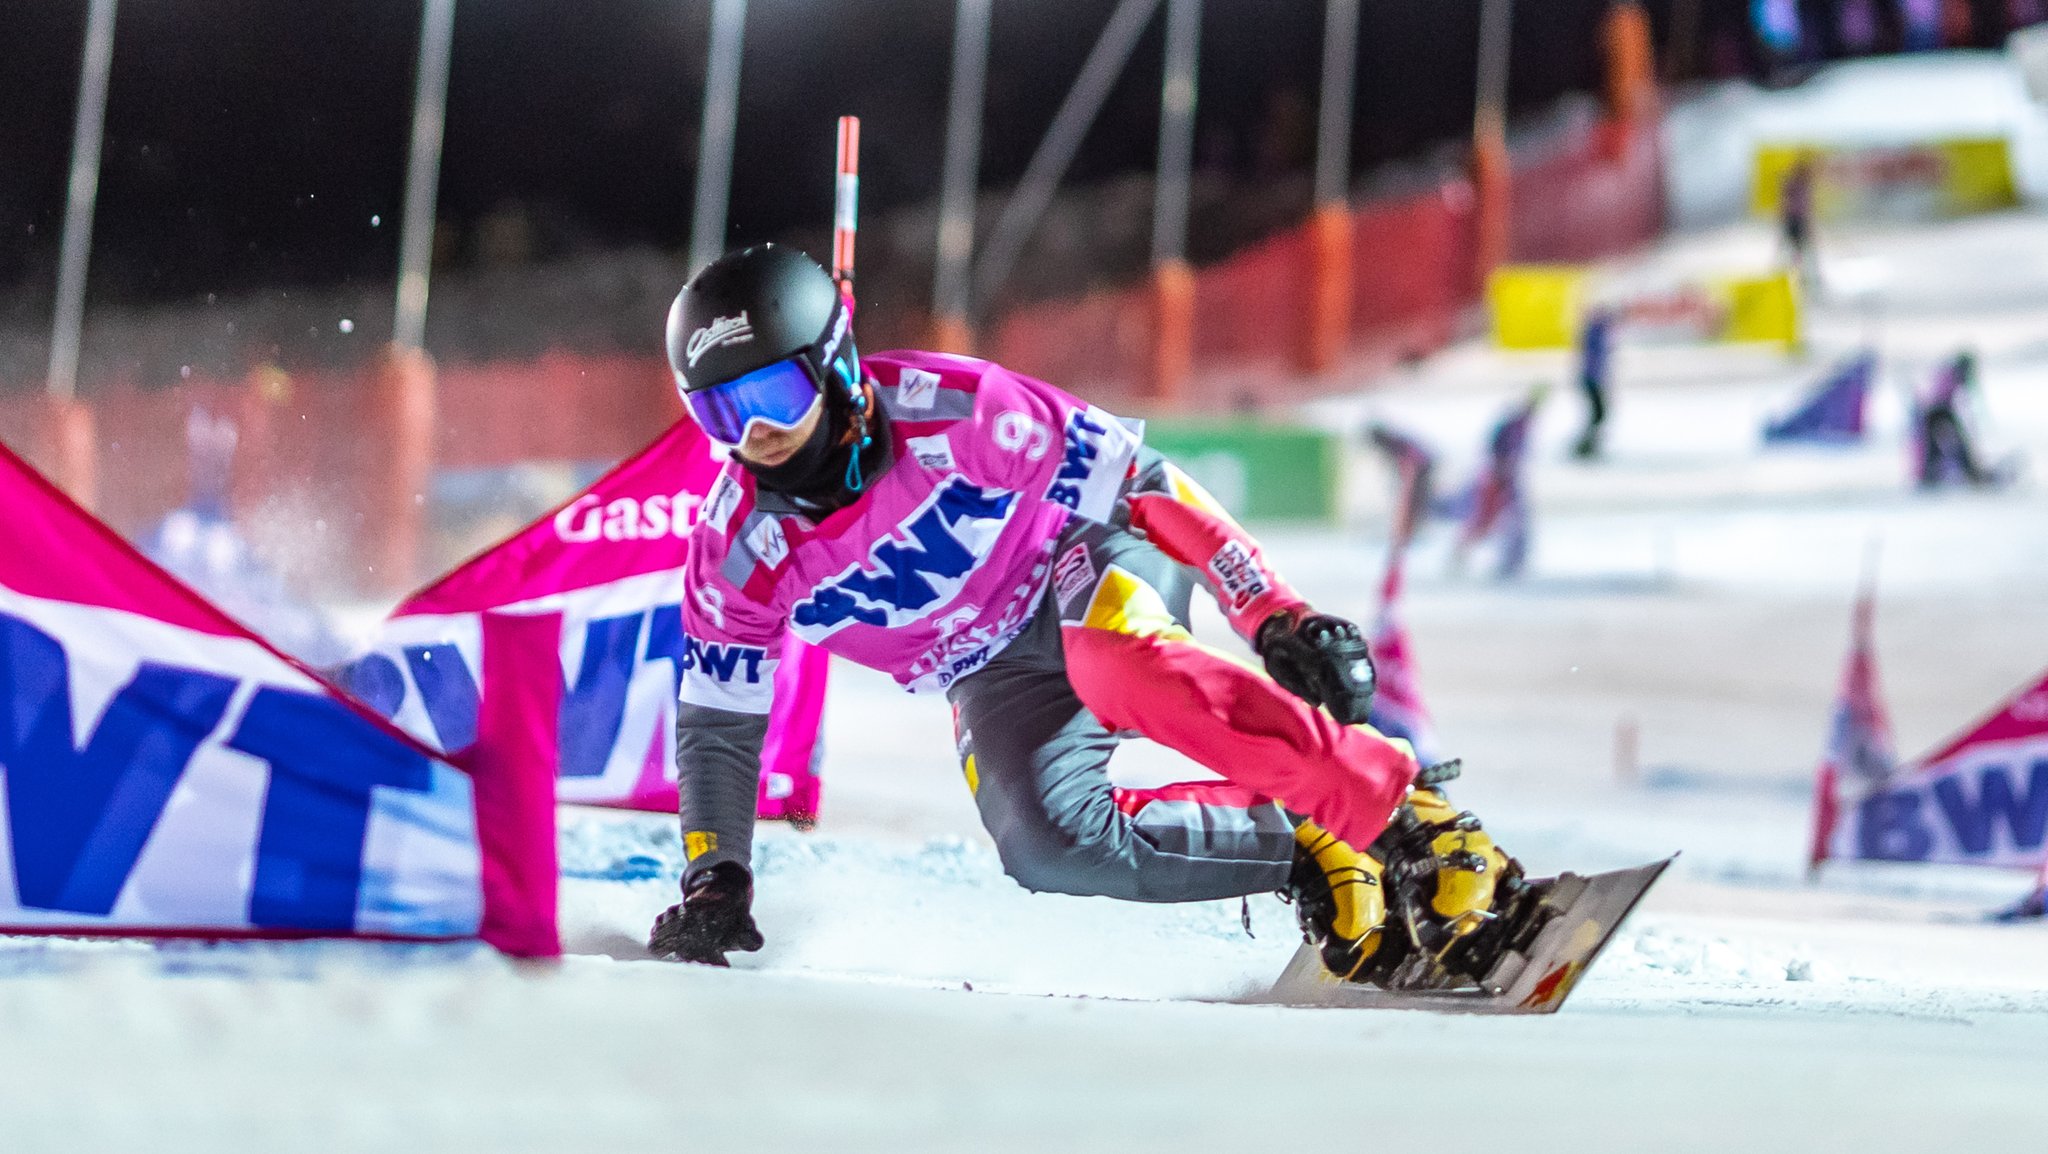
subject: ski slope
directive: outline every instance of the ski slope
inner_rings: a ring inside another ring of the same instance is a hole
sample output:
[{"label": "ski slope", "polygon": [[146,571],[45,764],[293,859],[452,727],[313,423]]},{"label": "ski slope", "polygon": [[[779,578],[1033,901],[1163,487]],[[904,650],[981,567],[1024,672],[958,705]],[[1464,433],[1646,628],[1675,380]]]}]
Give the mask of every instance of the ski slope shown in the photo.
[{"label": "ski slope", "polygon": [[[1299,1009],[1257,1003],[1295,947],[1291,910],[1273,899],[1152,907],[1023,892],[1002,875],[954,763],[946,706],[840,663],[828,712],[824,823],[813,833],[766,827],[758,848],[758,915],[769,945],[728,972],[648,962],[639,943],[672,894],[682,852],[670,818],[564,810],[563,963],[523,969],[480,947],[0,940],[0,1151],[1143,1150],[1164,1149],[1873,1151],[2037,1146],[2048,1131],[2048,924],[1990,925],[1980,916],[2026,891],[2025,876],[1954,869],[1832,866],[1814,886],[1803,879],[1807,795],[1847,642],[1852,589],[1874,546],[1879,576],[1877,658],[1900,752],[1913,755],[1964,725],[2048,661],[2048,218],[2016,213],[1937,226],[1823,231],[1821,260],[1834,296],[1817,311],[1805,361],[1749,350],[1623,346],[1606,463],[1588,467],[1565,459],[1581,413],[1564,358],[1460,347],[1304,414],[1346,432],[1386,418],[1439,445],[1446,484],[1463,480],[1494,412],[1540,378],[1555,383],[1532,447],[1536,529],[1529,576],[1512,586],[1450,568],[1445,525],[1419,540],[1405,605],[1422,683],[1444,741],[1469,767],[1455,791],[1535,873],[1598,869],[1684,854],[1558,1016],[1531,1020]],[[1982,352],[1987,449],[2028,454],[2029,474],[2007,492],[1918,495],[1906,485],[1905,398],[1939,358],[1967,341]],[[1360,455],[1341,531],[1263,530],[1276,561],[1319,605],[1365,618],[1373,609],[1388,497],[1382,467]],[[1869,341],[1885,356],[1868,445],[1845,451],[1759,450],[1757,432],[1836,357]],[[1686,235],[1627,264],[1635,271],[1762,265],[1772,240],[1761,224]],[[1187,775],[1173,755],[1133,743],[1117,768],[1132,783]],[[1640,735],[1632,765],[1615,754],[1622,727]]]}]

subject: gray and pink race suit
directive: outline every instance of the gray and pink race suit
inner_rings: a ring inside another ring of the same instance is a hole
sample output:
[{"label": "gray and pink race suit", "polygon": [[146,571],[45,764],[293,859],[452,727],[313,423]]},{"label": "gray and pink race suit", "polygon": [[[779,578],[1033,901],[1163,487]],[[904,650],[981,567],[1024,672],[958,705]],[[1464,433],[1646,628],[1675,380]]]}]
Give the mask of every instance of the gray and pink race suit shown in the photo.
[{"label": "gray and pink race suit", "polygon": [[[1403,798],[1416,766],[1406,744],[1308,706],[1240,659],[1197,643],[1188,632],[1188,600],[1197,579],[1208,587],[1234,628],[1248,639],[1269,615],[1304,603],[1266,564],[1255,542],[1185,474],[1142,445],[1139,431],[1100,408],[986,361],[934,353],[886,352],[862,360],[887,426],[888,466],[851,505],[815,518],[729,461],[707,496],[688,547],[684,625],[689,637],[678,718],[681,817],[691,872],[726,859],[748,864],[760,744],[784,631],[894,678],[912,692],[946,692],[954,707],[961,765],[1008,872],[1030,888],[1169,902],[1278,889],[1293,855],[1290,813],[1306,814],[1356,845],[1371,841]],[[1176,749],[1225,778],[1141,791],[1113,787],[1106,766],[1119,736],[1136,733]]]}]

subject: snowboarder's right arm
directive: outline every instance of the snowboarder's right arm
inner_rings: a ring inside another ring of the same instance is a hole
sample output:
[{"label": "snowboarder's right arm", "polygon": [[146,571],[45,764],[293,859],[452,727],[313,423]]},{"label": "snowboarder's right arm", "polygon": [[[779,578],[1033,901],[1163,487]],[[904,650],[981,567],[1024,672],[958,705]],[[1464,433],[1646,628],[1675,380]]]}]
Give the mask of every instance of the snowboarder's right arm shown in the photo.
[{"label": "snowboarder's right arm", "polygon": [[685,878],[724,860],[750,868],[752,832],[755,820],[762,753],[769,716],[689,703],[679,703],[676,730],[676,762],[678,771],[679,811],[686,861]]},{"label": "snowboarder's right arm", "polygon": [[687,598],[683,611],[684,651],[680,658],[676,750],[681,822],[688,875],[724,860],[749,867],[762,750],[773,704],[773,686],[786,622],[707,572],[694,551],[686,577]]},{"label": "snowboarder's right arm", "polygon": [[724,527],[700,524],[693,534],[686,570],[675,743],[680,820],[686,863],[682,885],[686,900],[658,921],[649,948],[658,955],[721,965],[727,949],[759,949],[760,941],[750,919],[752,835],[756,816],[762,752],[773,702],[773,683],[786,621],[770,607],[761,605],[725,577],[729,556]]},{"label": "snowboarder's right arm", "polygon": [[751,850],[763,750],[772,702],[773,648],[691,635],[687,640],[675,733],[679,813],[686,863],[681,881],[684,899],[657,919],[648,949],[658,957],[725,966],[726,952],[758,950],[763,941],[751,917]]}]

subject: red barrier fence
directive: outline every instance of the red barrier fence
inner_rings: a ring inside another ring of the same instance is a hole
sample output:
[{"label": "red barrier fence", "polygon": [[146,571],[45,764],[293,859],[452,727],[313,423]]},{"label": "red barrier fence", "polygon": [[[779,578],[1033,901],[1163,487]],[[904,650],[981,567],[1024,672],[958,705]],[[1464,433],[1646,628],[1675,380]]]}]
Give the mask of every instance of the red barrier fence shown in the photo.
[{"label": "red barrier fence", "polygon": [[[194,404],[235,417],[241,432],[233,489],[238,516],[298,535],[335,588],[396,590],[414,581],[430,470],[482,468],[536,460],[594,461],[621,458],[682,414],[663,358],[557,353],[528,362],[443,365],[422,394],[418,366],[387,358],[357,371],[296,374],[266,367],[243,381],[191,380],[174,389],[143,392],[124,385],[92,394],[88,405],[64,407],[31,396],[0,399],[0,435],[89,499],[101,515],[130,535],[142,532],[186,497],[184,419]],[[1444,346],[1479,295],[1473,190],[1465,179],[1449,179],[1415,194],[1325,212],[1193,275],[1191,285],[1142,284],[1016,308],[982,333],[981,354],[1116,408],[1220,410],[1285,401],[1356,383],[1374,368]],[[1661,226],[1655,129],[1602,121],[1585,125],[1515,166],[1511,218],[1514,259],[1582,260],[1641,245]],[[1154,329],[1161,309],[1185,308],[1192,299],[1189,341],[1162,366]]]},{"label": "red barrier fence", "polygon": [[[1450,179],[1421,193],[1367,202],[1347,210],[1351,242],[1350,326],[1334,359],[1318,347],[1312,293],[1319,276],[1316,229],[1331,227],[1312,219],[1195,273],[1192,375],[1167,398],[1147,388],[1154,313],[1146,285],[1026,306],[1009,312],[986,335],[981,351],[999,362],[1123,408],[1240,408],[1298,399],[1357,379],[1372,369],[1442,347],[1451,339],[1461,314],[1478,300],[1481,286],[1475,196],[1469,181]],[[1586,124],[1513,168],[1509,255],[1515,260],[1587,260],[1647,243],[1661,227],[1660,171],[1654,129],[1598,120]],[[1335,360],[1349,369],[1341,379],[1318,373]]]},{"label": "red barrier fence", "polygon": [[1516,169],[1511,210],[1513,260],[1577,262],[1599,258],[1645,242],[1662,227],[1661,163],[1653,130],[1633,130],[1616,121],[1599,121],[1552,154]]},{"label": "red barrier fence", "polygon": [[[592,356],[552,353],[530,363],[446,365],[439,372],[441,414],[436,460],[444,468],[477,468],[530,460],[611,460],[626,456],[684,414],[664,357]],[[658,334],[652,335],[649,346],[659,347]]]}]

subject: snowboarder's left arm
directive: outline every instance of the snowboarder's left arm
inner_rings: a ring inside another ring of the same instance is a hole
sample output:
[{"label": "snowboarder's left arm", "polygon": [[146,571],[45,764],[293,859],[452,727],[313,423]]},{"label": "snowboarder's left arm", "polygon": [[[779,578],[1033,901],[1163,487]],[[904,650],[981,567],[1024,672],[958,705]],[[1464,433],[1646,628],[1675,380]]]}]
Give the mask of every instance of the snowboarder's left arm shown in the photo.
[{"label": "snowboarder's left arm", "polygon": [[1081,517],[1128,527],[1148,537],[1163,553],[1199,572],[1233,627],[1264,659],[1268,674],[1283,687],[1350,725],[1366,721],[1374,681],[1367,644],[1355,623],[1315,611],[1266,562],[1258,545],[1212,496],[1158,452],[1142,448],[1140,433],[1109,413],[1039,381],[989,365],[978,382],[969,453],[960,453],[959,464],[979,483],[1025,493],[1036,493]]},{"label": "snowboarder's left arm", "polygon": [[1355,622],[1315,611],[1266,561],[1258,544],[1205,489],[1162,455],[1148,449],[1140,454],[1137,474],[1124,497],[1130,526],[1171,558],[1198,571],[1230,623],[1264,660],[1267,672],[1278,684],[1305,700],[1326,707],[1341,723],[1356,724],[1367,721],[1375,678],[1366,641]]},{"label": "snowboarder's left arm", "polygon": [[1262,625],[1278,612],[1306,610],[1306,600],[1288,585],[1266,561],[1259,545],[1207,490],[1156,450],[1141,449],[1135,477],[1126,485],[1121,518],[1163,552],[1199,573],[1236,633],[1255,645]]}]

